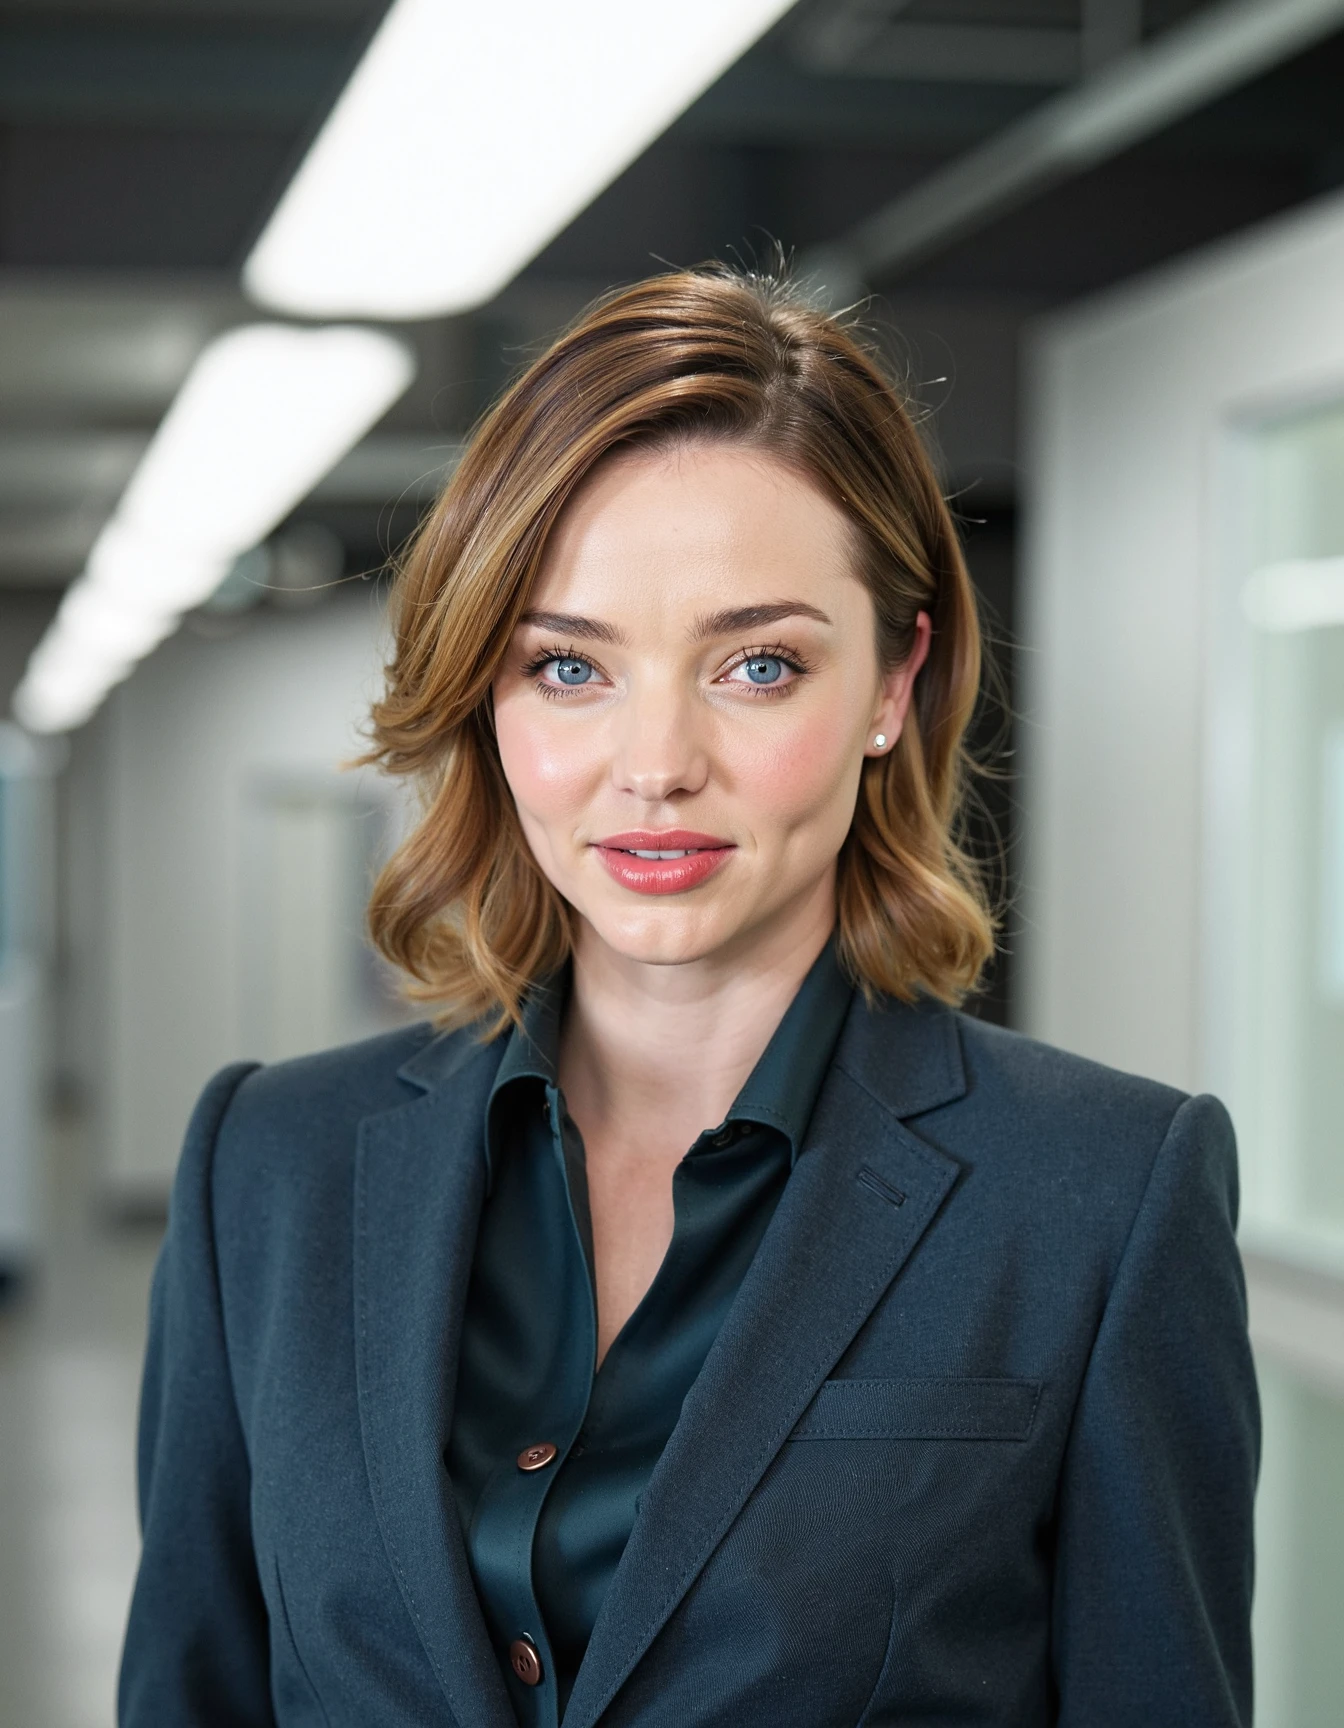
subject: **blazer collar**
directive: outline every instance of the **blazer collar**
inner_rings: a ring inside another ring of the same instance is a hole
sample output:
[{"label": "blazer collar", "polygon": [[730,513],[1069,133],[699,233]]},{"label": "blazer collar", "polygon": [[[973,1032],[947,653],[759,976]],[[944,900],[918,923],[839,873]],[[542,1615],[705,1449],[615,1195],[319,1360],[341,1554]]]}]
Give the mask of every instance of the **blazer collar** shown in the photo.
[{"label": "blazer collar", "polygon": [[909,1004],[886,996],[867,1006],[859,996],[845,1026],[834,1061],[892,1116],[906,1121],[962,1097],[968,1089],[956,1013],[941,1003],[926,997]]},{"label": "blazer collar", "polygon": [[433,1034],[397,1071],[399,1077],[423,1091],[431,1091],[469,1070],[473,1075],[482,1062],[487,1063],[491,1081],[507,1043],[507,1032],[490,1039],[481,1025]]},{"label": "blazer collar", "polygon": [[423,1095],[404,1105],[368,1117],[360,1124],[356,1171],[354,1265],[358,1405],[368,1477],[382,1538],[410,1615],[460,1728],[517,1728],[472,1583],[456,1503],[444,1460],[451,1424],[461,1327],[485,1182],[481,1137],[485,1103],[500,1053],[499,1041],[485,1046],[460,1033],[433,1040],[399,1070]]},{"label": "blazer collar", "polygon": [[693,1584],[805,1409],[947,1201],[961,1169],[957,1162],[912,1132],[905,1120],[963,1096],[966,1084],[955,1017],[940,1005],[885,1003],[872,1009],[856,997],[810,1125],[803,1151],[751,1267],[646,1489],[630,1539],[598,1618],[566,1712],[564,1728],[592,1728]]},{"label": "blazer collar", "polygon": [[[724,1118],[770,1124],[788,1140],[791,1165],[801,1152],[807,1125],[856,992],[842,970],[833,938],[814,961],[763,1053]],[[561,1024],[571,982],[567,967],[534,987],[523,1006],[522,1025],[499,1037],[501,1053],[487,1104],[483,1144],[487,1161],[487,1190],[493,1178],[496,1096],[516,1080],[530,1078],[557,1087]],[[412,1083],[432,1088],[470,1057],[460,1034],[434,1040],[398,1071]]]},{"label": "blazer collar", "polygon": [[[908,1119],[963,1096],[967,1088],[956,1014],[942,1004],[925,997],[910,1004],[885,996],[870,1006],[855,992],[833,1060],[893,1116]],[[507,1032],[487,1040],[477,1027],[433,1035],[398,1071],[399,1076],[423,1091],[433,1090],[463,1073],[485,1064],[493,1083],[510,1042]]]}]

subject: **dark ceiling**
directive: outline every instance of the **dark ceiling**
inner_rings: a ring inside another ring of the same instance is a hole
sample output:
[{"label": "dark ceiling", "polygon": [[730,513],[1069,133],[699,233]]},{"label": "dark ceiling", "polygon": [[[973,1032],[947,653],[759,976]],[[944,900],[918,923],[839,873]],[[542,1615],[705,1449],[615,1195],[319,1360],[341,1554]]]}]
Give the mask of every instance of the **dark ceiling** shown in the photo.
[{"label": "dark ceiling", "polygon": [[[0,266],[30,270],[233,271],[384,9],[355,0],[158,0],[88,0],[83,4],[0,5]],[[961,78],[947,65],[934,79],[867,74],[862,55],[820,54],[808,41],[852,0],[817,0],[796,8],[538,257],[526,275],[612,281],[642,274],[662,259],[690,260],[760,247],[768,237],[798,249],[833,238],[899,192],[1054,94],[1062,81],[1026,82],[1031,70]],[[1073,295],[1314,194],[1344,179],[1344,38],[1334,38],[1211,106],[1094,173],[1035,202],[920,270],[928,284]],[[901,26],[975,26],[1061,36],[1078,25],[1078,0],[918,0],[886,8]],[[1150,38],[1201,8],[1189,0],[1148,0],[1142,15]]]},{"label": "dark ceiling", "polygon": [[[68,580],[194,351],[215,329],[249,314],[237,288],[238,265],[385,8],[356,0],[11,0],[0,6],[0,582],[15,587]],[[598,290],[670,263],[794,254],[836,239],[883,205],[1066,89],[1105,47],[1105,28],[1136,21],[1149,41],[1208,7],[1188,0],[803,0],[539,255],[496,302],[469,316],[416,327],[422,378],[380,431],[419,447],[460,434],[529,348]],[[1344,33],[1218,100],[1102,166],[1053,186],[904,270],[871,273],[880,307],[903,332],[913,385],[934,404],[949,479],[1004,503],[1014,492],[1015,343],[1024,318],[1292,206],[1344,180]],[[414,517],[414,501],[395,507],[366,476],[343,498],[335,481],[317,509],[365,563]],[[99,472],[103,491],[35,501],[24,489],[21,441],[36,427],[87,439],[69,473]],[[120,394],[85,393],[55,374],[83,341],[122,353]],[[164,360],[162,330],[177,330],[177,358]],[[34,356],[49,351],[50,388]]]}]

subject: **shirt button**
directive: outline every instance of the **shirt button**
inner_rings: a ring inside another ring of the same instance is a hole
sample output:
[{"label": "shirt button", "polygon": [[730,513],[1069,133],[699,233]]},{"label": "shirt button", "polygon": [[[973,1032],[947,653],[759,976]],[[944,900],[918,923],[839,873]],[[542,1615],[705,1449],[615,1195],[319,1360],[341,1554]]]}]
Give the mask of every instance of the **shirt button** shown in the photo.
[{"label": "shirt button", "polygon": [[728,1126],[711,1136],[711,1144],[716,1147],[723,1147],[729,1144],[734,1137],[735,1128]]},{"label": "shirt button", "polygon": [[512,1642],[508,1652],[510,1665],[517,1678],[524,1684],[531,1687],[540,1684],[543,1678],[543,1669],[537,1649],[530,1638],[522,1636]]},{"label": "shirt button", "polygon": [[524,1449],[517,1457],[516,1461],[518,1469],[524,1472],[532,1472],[546,1468],[557,1457],[557,1447],[548,1441],[534,1444]]}]

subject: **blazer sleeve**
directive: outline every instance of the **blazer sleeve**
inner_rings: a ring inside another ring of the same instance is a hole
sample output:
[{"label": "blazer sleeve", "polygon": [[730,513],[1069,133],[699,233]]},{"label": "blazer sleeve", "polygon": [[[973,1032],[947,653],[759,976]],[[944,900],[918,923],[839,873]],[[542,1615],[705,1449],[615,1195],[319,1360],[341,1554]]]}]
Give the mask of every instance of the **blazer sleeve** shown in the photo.
[{"label": "blazer sleeve", "polygon": [[1053,1643],[1061,1728],[1247,1728],[1251,1721],[1250,1613],[1253,1567],[1252,1507],[1259,1455],[1259,1407],[1247,1333],[1244,1282],[1234,1235],[1237,1205],[1236,1153],[1231,1123],[1218,1101],[1204,1096],[1181,1103],[1158,1152],[1095,1338],[1064,1458],[1059,1501]]},{"label": "blazer sleeve", "polygon": [[118,1701],[121,1728],[275,1728],[270,1698],[268,1621],[250,1540],[249,1465],[227,1359],[212,1216],[212,1164],[217,1135],[232,1098],[252,1064],[225,1069],[206,1089],[193,1115],[173,1191],[168,1227],[151,1294],[149,1337],[141,1400],[138,1466],[143,1547],[123,1652]]}]

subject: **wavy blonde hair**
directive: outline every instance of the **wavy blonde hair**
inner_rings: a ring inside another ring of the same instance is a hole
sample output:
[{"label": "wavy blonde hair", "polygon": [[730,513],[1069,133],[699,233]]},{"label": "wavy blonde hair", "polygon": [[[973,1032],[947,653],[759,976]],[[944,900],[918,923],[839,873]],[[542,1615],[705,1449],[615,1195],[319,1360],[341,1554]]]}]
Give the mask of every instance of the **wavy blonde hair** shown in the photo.
[{"label": "wavy blonde hair", "polygon": [[979,690],[981,647],[975,600],[952,518],[898,388],[850,328],[806,303],[784,283],[718,268],[661,275],[599,299],[519,377],[487,415],[401,562],[393,597],[394,647],[383,698],[373,707],[369,761],[420,783],[421,819],[378,876],[368,915],[375,946],[407,975],[408,995],[436,1005],[442,1025],[515,1022],[529,985],[556,969],[571,952],[571,911],[540,870],[524,840],[494,739],[490,689],[567,499],[613,450],[702,439],[729,440],[767,452],[805,474],[844,510],[853,529],[856,571],[875,603],[880,660],[891,667],[910,654],[919,610],[932,617],[932,644],[896,747],[865,762],[852,824],[838,860],[838,946],[843,963],[865,992],[959,1000],[976,982],[993,949],[993,922],[978,871],[960,841],[960,812],[970,764],[964,740]]}]

